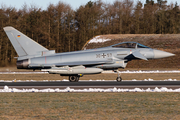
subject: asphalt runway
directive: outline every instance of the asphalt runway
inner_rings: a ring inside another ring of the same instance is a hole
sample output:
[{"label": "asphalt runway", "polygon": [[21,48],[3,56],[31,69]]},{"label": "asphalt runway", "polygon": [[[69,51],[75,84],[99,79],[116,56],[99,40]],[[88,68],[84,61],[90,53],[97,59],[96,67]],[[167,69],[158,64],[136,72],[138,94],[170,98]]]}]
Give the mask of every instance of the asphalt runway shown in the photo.
[{"label": "asphalt runway", "polygon": [[112,81],[81,81],[77,82],[59,81],[54,81],[52,82],[0,82],[0,89],[2,89],[5,87],[3,86],[8,86],[9,88],[26,89],[34,88],[39,89],[44,89],[51,88],[56,89],[54,88],[59,88],[63,89],[68,87],[76,89],[95,88],[112,88],[116,87],[117,88],[130,89],[139,88],[143,89],[159,87],[164,87],[174,89],[180,88],[180,81],[124,81],[120,82]]}]

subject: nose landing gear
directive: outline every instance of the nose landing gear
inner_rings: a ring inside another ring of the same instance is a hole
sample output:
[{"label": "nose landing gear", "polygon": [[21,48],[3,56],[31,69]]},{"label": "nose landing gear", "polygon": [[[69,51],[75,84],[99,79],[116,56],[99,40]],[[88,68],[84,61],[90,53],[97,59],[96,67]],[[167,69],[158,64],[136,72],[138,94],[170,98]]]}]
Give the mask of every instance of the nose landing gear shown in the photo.
[{"label": "nose landing gear", "polygon": [[118,76],[116,79],[117,82],[121,82],[122,81],[121,74],[118,70],[114,71],[117,72]]}]

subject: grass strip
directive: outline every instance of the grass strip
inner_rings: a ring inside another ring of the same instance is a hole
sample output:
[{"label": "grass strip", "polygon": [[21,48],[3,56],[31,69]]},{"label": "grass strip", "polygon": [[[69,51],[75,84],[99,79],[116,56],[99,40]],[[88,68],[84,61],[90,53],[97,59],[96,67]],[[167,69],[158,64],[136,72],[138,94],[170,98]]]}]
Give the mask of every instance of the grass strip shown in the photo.
[{"label": "grass strip", "polygon": [[52,119],[110,119],[153,119],[176,119],[180,118],[180,93],[1,93],[0,102],[0,119]]}]

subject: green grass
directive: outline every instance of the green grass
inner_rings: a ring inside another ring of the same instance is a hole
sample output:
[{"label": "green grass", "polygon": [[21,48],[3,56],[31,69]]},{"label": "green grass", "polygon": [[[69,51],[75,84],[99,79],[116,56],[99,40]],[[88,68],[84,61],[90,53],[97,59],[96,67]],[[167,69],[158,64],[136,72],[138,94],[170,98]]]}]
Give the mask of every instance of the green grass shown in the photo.
[{"label": "green grass", "polygon": [[1,93],[0,102],[0,119],[50,119],[48,120],[57,119],[112,119],[123,119],[121,120],[142,119],[148,120],[157,119],[173,119],[175,120],[180,118],[180,93]]}]

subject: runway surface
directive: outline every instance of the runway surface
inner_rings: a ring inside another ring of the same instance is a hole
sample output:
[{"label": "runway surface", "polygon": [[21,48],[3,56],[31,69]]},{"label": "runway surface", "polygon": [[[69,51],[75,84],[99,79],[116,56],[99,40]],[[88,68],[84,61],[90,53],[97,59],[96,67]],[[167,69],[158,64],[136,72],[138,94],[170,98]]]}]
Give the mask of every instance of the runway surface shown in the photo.
[{"label": "runway surface", "polygon": [[77,82],[59,81],[55,81],[53,82],[0,82],[0,89],[2,89],[5,87],[3,86],[8,86],[10,88],[25,89],[34,88],[38,89],[57,88],[61,88],[63,89],[68,87],[76,89],[94,88],[112,88],[116,87],[117,88],[121,88],[125,89],[126,88],[130,89],[137,88],[145,89],[147,88],[164,87],[174,89],[180,88],[180,81],[124,81],[120,82],[112,81],[81,81]]}]

